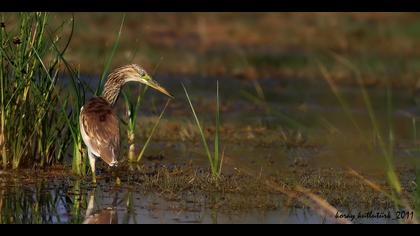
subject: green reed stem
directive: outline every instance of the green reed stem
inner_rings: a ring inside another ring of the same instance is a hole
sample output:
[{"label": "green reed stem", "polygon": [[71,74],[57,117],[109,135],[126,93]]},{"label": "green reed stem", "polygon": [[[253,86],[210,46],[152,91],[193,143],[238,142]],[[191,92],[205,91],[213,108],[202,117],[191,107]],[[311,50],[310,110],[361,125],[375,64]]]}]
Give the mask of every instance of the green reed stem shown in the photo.
[{"label": "green reed stem", "polygon": [[204,149],[209,161],[212,176],[216,178],[220,177],[221,171],[221,159],[220,150],[220,108],[219,87],[217,81],[217,98],[216,125],[216,131],[214,140],[215,144],[214,151],[214,156],[212,156],[205,137],[204,132],[197,115],[193,106],[189,95],[184,85],[182,84],[185,93],[196,123],[197,128],[198,128]]},{"label": "green reed stem", "polygon": [[164,115],[166,109],[169,104],[170,100],[168,99],[163,109],[154,125],[143,147],[137,158],[137,162],[141,162],[140,161],[143,156],[145,151],[148,146],[151,139],[163,116],[163,113]]}]

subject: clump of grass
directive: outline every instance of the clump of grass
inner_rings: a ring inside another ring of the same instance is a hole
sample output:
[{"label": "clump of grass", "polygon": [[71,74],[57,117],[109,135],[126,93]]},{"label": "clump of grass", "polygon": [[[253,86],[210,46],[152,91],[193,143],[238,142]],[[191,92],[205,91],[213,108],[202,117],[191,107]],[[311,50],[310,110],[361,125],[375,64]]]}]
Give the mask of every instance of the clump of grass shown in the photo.
[{"label": "clump of grass", "polygon": [[85,98],[84,89],[81,87],[82,85],[79,80],[80,76],[71,76],[72,92],[74,93],[76,100],[71,103],[70,107],[72,107],[70,114],[67,114],[65,109],[68,107],[68,101],[65,101],[62,107],[62,111],[66,117],[67,125],[71,137],[72,145],[72,172],[77,175],[84,176],[86,172],[87,168],[87,158],[83,148],[82,147],[82,140],[79,123],[80,112],[80,108],[83,106]]},{"label": "clump of grass", "polygon": [[[70,84],[71,89],[68,97],[65,97],[64,101],[62,101],[62,113],[65,118],[67,126],[68,134],[70,137],[70,141],[72,145],[72,172],[77,175],[84,176],[87,170],[87,156],[84,149],[82,147],[82,140],[79,123],[80,111],[85,102],[86,89],[90,90],[92,93],[92,89],[80,80],[80,71],[73,68],[67,61],[64,56],[61,52],[60,57],[66,68],[68,72],[68,77]],[[54,44],[54,48],[58,51],[56,45]],[[66,110],[70,110],[69,114]],[[74,26],[74,20],[73,22],[73,28]]]},{"label": "clump of grass", "polygon": [[[59,79],[60,67],[62,63],[61,57],[66,51],[70,37],[64,49],[58,50],[56,46],[62,38],[60,34],[65,24],[64,23],[57,28],[49,31],[48,13],[20,13],[15,15],[8,15],[7,21],[3,13],[1,17],[2,25],[0,32],[0,140],[1,164],[2,168],[11,168],[16,169],[22,166],[46,166],[62,160],[69,141],[65,134],[66,123],[65,118],[61,113],[60,89],[56,86]],[[9,28],[8,20],[17,22],[16,27]]]},{"label": "clump of grass", "polygon": [[201,137],[205,152],[208,158],[212,175],[215,178],[219,178],[221,173],[223,158],[224,155],[220,152],[220,103],[219,88],[219,84],[217,80],[216,108],[216,117],[215,119],[216,125],[214,141],[214,153],[212,156],[204,134],[203,129],[200,123],[188,93],[184,85],[182,84],[185,93],[191,109],[198,129]]}]

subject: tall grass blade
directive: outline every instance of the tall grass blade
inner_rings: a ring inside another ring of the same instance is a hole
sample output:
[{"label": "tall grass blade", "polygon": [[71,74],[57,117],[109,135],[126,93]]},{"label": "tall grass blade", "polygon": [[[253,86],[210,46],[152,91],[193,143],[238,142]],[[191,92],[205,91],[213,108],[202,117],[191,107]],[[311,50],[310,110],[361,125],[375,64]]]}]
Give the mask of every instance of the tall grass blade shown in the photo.
[{"label": "tall grass blade", "polygon": [[125,18],[125,14],[123,14],[123,15],[119,30],[117,34],[115,42],[114,42],[112,50],[110,55],[108,58],[106,63],[102,74],[98,83],[97,89],[95,94],[96,96],[100,96],[102,92],[103,88],[103,82],[105,79],[109,70],[112,60],[119,45],[121,34],[122,36],[122,31],[124,24]]},{"label": "tall grass blade", "polygon": [[220,173],[219,171],[220,169],[218,165],[219,165],[220,153],[219,154],[220,140],[220,106],[219,87],[219,83],[217,80],[217,86],[216,101],[217,99],[216,106],[216,126],[214,142],[214,162],[216,166],[214,167],[218,172],[218,176]]},{"label": "tall grass blade", "polygon": [[168,99],[164,107],[152,129],[142,149],[137,158],[138,163],[139,162],[143,156],[146,149],[147,148],[150,141],[153,135],[161,120],[166,109],[169,104],[170,100]]},{"label": "tall grass blade", "polygon": [[[378,122],[372,104],[370,97],[364,85],[360,71],[347,59],[339,55],[335,55],[338,61],[349,68],[355,73],[355,77],[358,83],[362,93],[363,98],[370,120],[373,130],[374,134],[377,138],[379,142],[380,147],[385,159],[387,168],[387,176],[390,184],[396,192],[397,194],[401,194],[402,189],[401,184],[395,172],[393,161],[393,137],[392,124],[389,124],[390,127],[389,132],[389,139],[390,141],[387,146],[379,128]],[[391,93],[388,87],[387,94],[388,118],[388,122],[391,122],[390,113],[391,108],[392,110],[391,99]]]},{"label": "tall grass blade", "polygon": [[195,110],[193,106],[189,95],[184,85],[182,83],[182,86],[186,95],[188,101],[194,117],[195,121],[201,137],[203,145],[209,161],[211,169],[212,174],[216,173],[217,170],[215,168],[212,156],[205,137],[202,127],[196,114]]}]

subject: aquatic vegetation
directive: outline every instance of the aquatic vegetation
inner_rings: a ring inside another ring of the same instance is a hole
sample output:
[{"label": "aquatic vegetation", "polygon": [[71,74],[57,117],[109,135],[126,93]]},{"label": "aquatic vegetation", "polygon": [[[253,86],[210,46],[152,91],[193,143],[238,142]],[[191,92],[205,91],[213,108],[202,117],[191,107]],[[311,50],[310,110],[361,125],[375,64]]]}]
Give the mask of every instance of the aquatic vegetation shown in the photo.
[{"label": "aquatic vegetation", "polygon": [[160,121],[162,120],[163,114],[164,114],[167,107],[170,101],[171,100],[168,100],[159,116],[157,120],[153,126],[152,130],[151,131],[138,156],[137,157],[136,161],[139,162],[143,156],[150,142],[151,138],[152,138],[155,131],[158,126]]},{"label": "aquatic vegetation", "polygon": [[[45,166],[62,161],[70,140],[66,135],[66,125],[65,116],[61,115],[61,97],[62,90],[56,86],[59,80],[60,67],[63,63],[61,59],[66,51],[71,38],[63,38],[60,34],[67,22],[54,29],[49,29],[48,13],[20,13],[9,17],[16,17],[17,24],[14,28],[9,27],[7,18],[2,14],[1,18],[3,26],[0,30],[0,109],[1,117],[0,122],[1,130],[0,134],[1,164],[2,168],[11,168],[16,169],[22,166]],[[64,48],[58,49],[57,45],[64,42]]]},{"label": "aquatic vegetation", "polygon": [[142,89],[135,102],[132,102],[128,94],[124,92],[123,93],[127,111],[128,122],[127,123],[127,139],[129,147],[128,154],[128,161],[133,162],[135,161],[135,135],[138,113],[138,111],[140,107],[143,100],[143,98],[148,87],[144,86]]},{"label": "aquatic vegetation", "polygon": [[[63,62],[65,62],[66,67],[70,73],[69,74],[69,78],[71,90],[70,91],[70,96],[66,98],[62,104],[62,115],[65,117],[68,131],[69,131],[71,139],[72,151],[72,172],[80,176],[84,176],[86,172],[87,168],[87,157],[85,151],[82,147],[82,139],[79,126],[79,120],[80,110],[84,103],[85,99],[85,90],[90,88],[82,83],[80,79],[80,73],[75,71],[71,68],[66,60],[62,58]],[[71,110],[68,114],[67,110]]]},{"label": "aquatic vegetation", "polygon": [[[324,79],[325,79],[342,107],[345,113],[352,123],[354,127],[358,132],[361,138],[363,138],[367,146],[371,151],[378,146],[385,164],[385,172],[387,177],[388,183],[391,188],[391,193],[386,192],[375,184],[362,176],[352,169],[351,173],[360,179],[370,187],[375,190],[384,194],[395,203],[395,209],[403,208],[409,210],[411,209],[407,199],[404,195],[402,185],[395,167],[394,160],[395,147],[394,126],[393,114],[392,93],[389,83],[386,88],[386,102],[387,114],[385,128],[381,130],[371,99],[361,78],[361,75],[357,67],[354,66],[350,61],[343,57],[338,55],[333,55],[337,60],[353,72],[360,89],[370,122],[372,135],[371,139],[364,136],[361,128],[354,117],[347,102],[341,94],[339,88],[332,79],[327,69],[320,63],[318,63],[319,67]],[[417,139],[415,124],[415,119],[413,122],[414,141]]]},{"label": "aquatic vegetation", "polygon": [[28,189],[16,187],[10,187],[2,186],[2,191],[0,191],[0,224],[32,224],[59,223],[63,220],[62,212],[56,207],[66,201],[63,197],[63,190],[53,191],[50,190],[48,184],[42,183],[38,183],[28,191]]},{"label": "aquatic vegetation", "polygon": [[215,122],[216,122],[214,142],[214,154],[212,155],[209,148],[204,134],[203,129],[196,114],[195,110],[188,93],[184,85],[182,84],[185,93],[191,109],[197,127],[200,133],[201,138],[204,149],[208,158],[212,175],[215,179],[220,177],[223,161],[223,153],[220,152],[220,108],[219,84],[217,80],[216,103],[216,115]]}]

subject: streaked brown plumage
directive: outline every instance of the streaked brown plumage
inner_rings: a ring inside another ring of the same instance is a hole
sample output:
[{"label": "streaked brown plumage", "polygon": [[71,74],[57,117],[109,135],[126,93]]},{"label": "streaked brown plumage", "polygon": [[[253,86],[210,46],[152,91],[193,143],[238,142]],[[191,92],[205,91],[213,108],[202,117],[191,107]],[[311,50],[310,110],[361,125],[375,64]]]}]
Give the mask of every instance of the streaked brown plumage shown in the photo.
[{"label": "streaked brown plumage", "polygon": [[108,165],[112,166],[117,163],[117,158],[119,154],[120,142],[120,138],[118,118],[114,112],[111,105],[102,97],[95,97],[90,99],[87,104],[83,106],[80,117],[80,124],[87,137],[96,137],[93,139],[89,138],[89,143],[92,149],[93,154],[102,158]]},{"label": "streaked brown plumage", "polygon": [[109,74],[101,97],[93,97],[81,108],[80,115],[80,129],[84,143],[86,144],[93,176],[93,181],[96,182],[95,167],[96,157],[99,157],[109,165],[114,166],[118,164],[118,159],[120,147],[120,135],[118,118],[113,109],[113,106],[118,98],[121,89],[124,84],[131,81],[142,83],[155,89],[171,97],[171,95],[148,75],[141,67],[135,64],[132,64],[118,68]]}]

